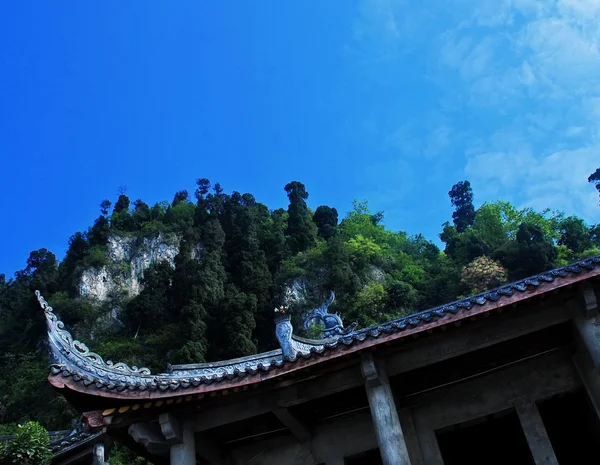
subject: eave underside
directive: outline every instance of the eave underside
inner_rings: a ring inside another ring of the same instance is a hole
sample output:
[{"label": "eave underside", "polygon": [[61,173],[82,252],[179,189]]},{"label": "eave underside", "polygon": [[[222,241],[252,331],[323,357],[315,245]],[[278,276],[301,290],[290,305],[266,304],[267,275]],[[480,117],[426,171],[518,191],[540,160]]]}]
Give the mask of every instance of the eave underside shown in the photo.
[{"label": "eave underside", "polygon": [[[534,386],[540,396],[545,397],[580,386],[570,362],[573,350],[573,335],[571,323],[564,305],[547,309],[540,305],[527,314],[518,314],[519,309],[491,317],[496,326],[503,334],[502,338],[484,341],[491,335],[485,332],[492,320],[470,322],[467,327],[453,328],[444,333],[417,340],[401,347],[393,345],[376,349],[376,356],[384,361],[399,408],[418,409],[443,402],[451,392],[457,392],[469,383],[486,385],[502,372],[517,384]],[[344,367],[333,366],[327,371],[313,374],[314,378],[288,379],[283,383],[254,391],[211,397],[185,404],[170,404],[134,412],[128,410],[120,415],[118,410],[104,418],[109,434],[117,438],[127,438],[130,425],[153,421],[160,413],[169,412],[194,425],[197,435],[214,444],[217,450],[225,451],[234,448],[250,447],[259,442],[301,434],[294,426],[282,421],[281,410],[303,428],[307,435],[333,422],[354,421],[368,415],[369,407],[358,363],[358,357],[349,357]],[[535,379],[552,377],[554,382],[535,387]],[[458,347],[455,352],[447,352],[448,347]],[[542,314],[551,317],[543,319]]]}]

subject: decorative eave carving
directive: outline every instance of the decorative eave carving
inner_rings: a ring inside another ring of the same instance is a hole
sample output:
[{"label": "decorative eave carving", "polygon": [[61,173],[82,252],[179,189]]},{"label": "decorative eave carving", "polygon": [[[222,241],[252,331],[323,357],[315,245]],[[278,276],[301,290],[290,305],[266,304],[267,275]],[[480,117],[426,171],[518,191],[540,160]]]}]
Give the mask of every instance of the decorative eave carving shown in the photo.
[{"label": "decorative eave carving", "polygon": [[46,300],[36,290],[35,294],[46,316],[49,349],[51,360],[50,377],[60,376],[69,377],[88,388],[105,389],[111,391],[135,390],[164,391],[197,387],[202,384],[210,384],[244,377],[267,371],[275,367],[281,367],[287,361],[294,361],[298,357],[324,351],[324,341],[314,341],[293,336],[290,324],[289,343],[285,348],[285,352],[281,349],[265,353],[214,363],[169,366],[168,373],[152,374],[149,368],[140,368],[121,362],[115,363],[109,360],[105,361],[99,354],[93,352],[83,343],[73,338]]},{"label": "decorative eave carving", "polygon": [[151,375],[149,368],[143,368],[131,367],[123,362],[115,363],[109,360],[105,362],[101,356],[95,353],[90,351],[86,345],[78,340],[74,340],[70,333],[65,329],[64,324],[54,313],[53,309],[36,289],[35,293],[40,305],[44,311],[46,317],[50,347],[51,352],[55,359],[59,361],[63,358],[67,358],[70,360],[75,360],[88,368],[105,371],[107,374],[111,374],[127,376]]},{"label": "decorative eave carving", "polygon": [[357,323],[353,322],[348,328],[344,328],[344,325],[340,315],[337,313],[333,314],[328,312],[328,308],[332,305],[335,299],[335,295],[334,291],[330,291],[330,297],[322,305],[308,313],[304,321],[304,325],[305,329],[309,329],[311,324],[316,320],[320,321],[324,324],[324,328],[322,332],[322,337],[326,339],[331,338],[337,338],[341,336],[347,336],[353,332],[356,329]]}]

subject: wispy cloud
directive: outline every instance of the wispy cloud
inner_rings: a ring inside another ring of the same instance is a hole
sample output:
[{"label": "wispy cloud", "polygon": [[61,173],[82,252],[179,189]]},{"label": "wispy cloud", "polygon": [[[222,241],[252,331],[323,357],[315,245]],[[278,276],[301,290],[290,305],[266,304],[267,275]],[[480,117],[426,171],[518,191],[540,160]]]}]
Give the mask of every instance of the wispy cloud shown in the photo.
[{"label": "wispy cloud", "polygon": [[520,193],[518,207],[531,206],[538,209],[550,207],[570,213],[576,213],[593,222],[597,216],[597,193],[592,189],[582,189],[582,185],[587,177],[598,166],[598,155],[594,148],[582,148],[582,149],[558,152],[542,157],[537,157],[527,153],[482,153],[469,158],[465,170],[468,178],[478,180],[477,190],[485,198],[505,198],[516,190]]},{"label": "wispy cloud", "polygon": [[[378,54],[398,61],[397,71],[411,59],[426,68],[426,80],[440,95],[437,104],[408,122],[404,120],[380,139],[385,148],[396,151],[398,157],[416,157],[436,167],[449,157],[464,167],[463,173],[473,184],[477,198],[481,201],[503,198],[521,206],[549,207],[580,215],[591,221],[596,221],[598,210],[595,191],[585,181],[600,163],[600,0],[477,0],[427,1],[419,6],[390,0],[362,0],[357,21],[365,30],[355,37],[363,44],[378,44],[375,50],[394,52]],[[375,34],[378,40],[364,41]]]},{"label": "wispy cloud", "polygon": [[[487,137],[487,148],[481,146],[470,155],[466,167],[466,174],[473,179],[475,187],[483,191],[492,189],[496,194],[519,199],[521,203],[540,208],[550,206],[581,215],[592,221],[598,214],[593,190],[586,190],[585,179],[600,164],[598,132],[599,126],[597,101],[600,95],[600,3],[589,1],[560,0],[543,9],[529,2],[512,2],[512,13],[506,23],[489,29],[470,53],[477,53],[477,47],[485,47],[487,61],[497,63],[506,60],[518,62],[516,67],[501,68],[492,66],[486,67],[483,73],[479,70],[468,71],[464,81],[475,94],[492,89],[479,86],[482,80],[497,79],[508,86],[495,86],[496,96],[518,98],[510,103],[516,105],[515,111],[503,121],[504,126]],[[489,47],[489,38],[501,34],[512,46],[509,50]],[[486,151],[501,146],[503,151],[490,154]]]}]

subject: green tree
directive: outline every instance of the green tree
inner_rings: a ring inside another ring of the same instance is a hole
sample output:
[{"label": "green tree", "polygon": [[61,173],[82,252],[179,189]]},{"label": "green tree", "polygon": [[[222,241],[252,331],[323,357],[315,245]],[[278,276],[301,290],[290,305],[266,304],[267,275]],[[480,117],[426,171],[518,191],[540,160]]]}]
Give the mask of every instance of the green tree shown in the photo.
[{"label": "green tree", "polygon": [[483,237],[490,250],[495,250],[504,245],[509,240],[507,227],[505,217],[505,213],[503,208],[509,204],[502,205],[498,203],[484,203],[476,212],[475,218],[472,227],[479,237]]},{"label": "green tree", "polygon": [[133,221],[134,221],[137,229],[141,229],[144,224],[151,220],[151,212],[150,208],[147,203],[140,199],[137,199],[134,203]]},{"label": "green tree", "polygon": [[387,307],[395,313],[408,313],[415,308],[414,307],[418,301],[418,297],[417,292],[412,285],[406,282],[391,280],[386,284],[387,303]]},{"label": "green tree", "polygon": [[289,255],[289,251],[287,247],[285,236],[285,231],[287,223],[287,212],[283,209],[277,209],[270,214],[267,219],[263,222],[259,231],[259,240],[261,249],[265,252],[268,268],[273,276],[277,274],[280,268],[282,261]]},{"label": "green tree", "polygon": [[588,182],[593,184],[600,193],[600,168],[597,169],[588,178]]},{"label": "green tree", "polygon": [[378,212],[374,214],[370,211],[367,201],[362,201],[354,200],[352,210],[350,210],[340,224],[340,231],[345,240],[357,237],[359,234],[366,238],[371,239],[378,243],[386,242],[389,237],[382,223],[383,219],[383,212]]},{"label": "green tree", "polygon": [[351,257],[341,237],[335,236],[329,242],[323,256],[326,265],[327,275],[324,283],[326,288],[335,291],[338,295],[351,294],[357,291],[360,285],[360,280],[351,265]]},{"label": "green tree", "polygon": [[368,264],[372,263],[377,259],[383,257],[383,248],[372,239],[366,238],[359,234],[356,238],[352,238],[347,241],[346,244],[352,263],[360,269],[365,268]]},{"label": "green tree", "polygon": [[229,275],[232,285],[249,299],[253,297],[256,302],[251,326],[259,331],[256,337],[268,345],[272,338],[272,318],[271,297],[273,293],[273,282],[265,252],[261,247],[260,240],[260,233],[269,216],[269,211],[265,206],[256,202],[252,195],[235,192],[230,196],[226,197],[223,203],[221,219],[226,238],[224,248],[226,255],[225,268]]},{"label": "green tree", "polygon": [[183,347],[179,351],[179,361],[183,363],[200,363],[205,362],[205,358],[208,351],[208,344],[206,335],[207,327],[207,313],[203,305],[197,299],[193,299],[181,310],[181,316],[186,328]]},{"label": "green tree", "polygon": [[224,297],[221,304],[221,309],[226,337],[226,344],[220,347],[220,351],[223,355],[223,358],[229,358],[243,356],[252,354],[257,352],[256,344],[251,337],[256,325],[254,316],[256,312],[257,304],[256,296],[240,292],[234,285],[228,284]]},{"label": "green tree", "polygon": [[129,210],[130,208],[130,199],[125,194],[121,194],[118,199],[115,205],[111,219],[111,224],[114,229],[121,232],[127,232],[132,231],[135,227],[135,225]]},{"label": "green tree", "polygon": [[187,190],[177,191],[173,199],[172,206],[176,206],[178,204],[182,202],[188,202],[189,194]]},{"label": "green tree", "polygon": [[118,198],[117,202],[115,205],[113,213],[117,213],[128,212],[130,207],[130,201],[129,197],[124,194],[120,194]]},{"label": "green tree", "polygon": [[539,225],[533,224],[522,223],[519,227],[517,234],[516,241],[511,241],[499,249],[494,254],[494,258],[499,260],[507,269],[511,278],[517,279],[542,272],[553,267],[557,256],[557,251],[552,242],[544,233],[543,229]]},{"label": "green tree", "polygon": [[103,200],[100,205],[101,213],[103,216],[107,216],[109,212],[110,208],[112,204],[113,203],[108,200]]},{"label": "green tree", "polygon": [[175,272],[171,265],[166,261],[158,261],[151,264],[144,272],[144,276],[142,280],[143,288],[141,292],[127,304],[127,312],[130,322],[130,328],[137,333],[140,329],[144,332],[149,331],[153,331],[170,322],[174,319],[173,304],[173,294],[171,288],[171,281],[174,277]]},{"label": "green tree", "polygon": [[294,181],[285,186],[289,201],[288,214],[288,224],[285,232],[288,238],[288,244],[290,249],[293,254],[307,250],[316,244],[317,228],[313,221],[309,210],[306,201],[309,195],[305,188],[304,184]]},{"label": "green tree", "polygon": [[357,321],[362,326],[368,326],[384,319],[385,310],[385,306],[388,297],[385,288],[381,283],[375,282],[371,282],[363,287],[356,295],[354,305],[355,314],[352,319]]},{"label": "green tree", "polygon": [[592,247],[590,231],[583,220],[574,216],[567,217],[559,223],[559,229],[560,237],[558,241],[558,245],[563,245],[576,254],[578,254]]},{"label": "green tree", "polygon": [[452,186],[452,187],[448,194],[455,209],[453,213],[453,221],[456,228],[459,233],[464,232],[468,227],[472,225],[475,218],[475,210],[473,204],[473,192],[471,187],[469,181],[462,181]]},{"label": "green tree", "polygon": [[446,244],[445,253],[462,266],[468,263],[476,258],[484,255],[490,253],[490,248],[483,238],[477,231],[470,228],[461,234],[457,231],[456,227],[446,223],[442,232],[439,238]]},{"label": "green tree", "polygon": [[337,233],[338,213],[336,209],[328,206],[322,205],[317,208],[313,216],[313,220],[317,227],[319,236],[327,241]]},{"label": "green tree", "polygon": [[8,286],[3,300],[2,319],[0,326],[0,354],[11,351],[15,353],[27,353],[35,349],[44,335],[46,326],[43,313],[39,309],[39,305],[34,294],[34,290],[39,290],[45,295],[51,295],[58,289],[58,270],[56,256],[45,248],[31,252],[25,269],[16,272],[16,279]]}]

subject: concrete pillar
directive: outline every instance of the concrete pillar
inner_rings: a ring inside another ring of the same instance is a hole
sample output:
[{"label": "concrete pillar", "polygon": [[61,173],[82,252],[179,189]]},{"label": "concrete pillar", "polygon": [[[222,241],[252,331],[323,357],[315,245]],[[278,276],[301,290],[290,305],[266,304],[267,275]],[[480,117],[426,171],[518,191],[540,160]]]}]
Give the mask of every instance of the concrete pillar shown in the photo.
[{"label": "concrete pillar", "polygon": [[537,406],[534,402],[531,402],[517,406],[517,412],[525,435],[536,465],[558,465],[558,463]]},{"label": "concrete pillar", "polygon": [[582,344],[589,355],[597,371],[600,371],[600,323],[597,321],[598,317],[587,319],[582,315],[576,315],[574,321]]},{"label": "concrete pillar", "polygon": [[93,450],[93,465],[106,465],[105,458],[105,448],[103,443],[98,443],[94,445]]},{"label": "concrete pillar", "polygon": [[573,356],[573,363],[578,373],[587,392],[589,398],[593,406],[597,416],[600,418],[600,375],[587,355],[588,354],[578,353]]},{"label": "concrete pillar", "polygon": [[406,444],[388,378],[384,368],[377,365],[371,353],[362,354],[361,367],[363,375],[373,423],[383,465],[407,465],[411,464]]},{"label": "concrete pillar", "polygon": [[173,445],[170,448],[170,465],[196,465],[195,438],[193,430],[191,429],[189,425],[184,425],[182,432],[182,443]]}]

